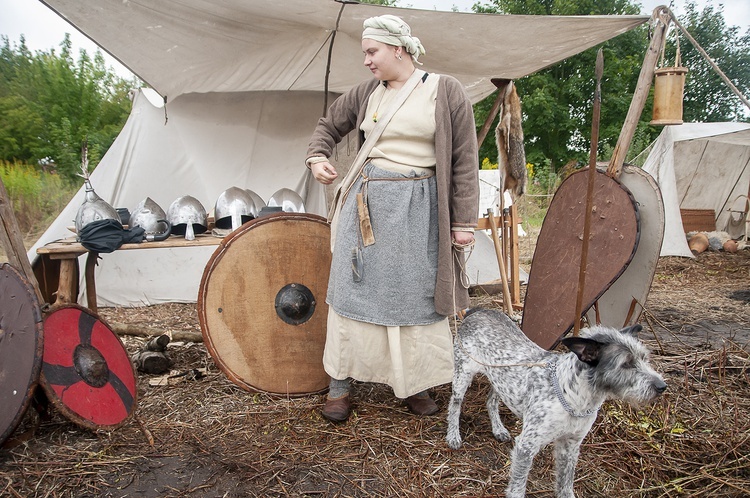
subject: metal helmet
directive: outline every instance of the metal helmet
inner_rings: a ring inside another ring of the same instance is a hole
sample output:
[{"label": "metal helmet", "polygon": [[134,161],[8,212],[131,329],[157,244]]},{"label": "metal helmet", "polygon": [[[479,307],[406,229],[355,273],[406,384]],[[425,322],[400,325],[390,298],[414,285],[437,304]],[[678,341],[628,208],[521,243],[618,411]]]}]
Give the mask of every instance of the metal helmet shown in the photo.
[{"label": "metal helmet", "polygon": [[281,207],[284,212],[288,212],[305,213],[304,203],[301,197],[293,190],[286,188],[282,188],[273,194],[269,200],[267,205],[270,207]]},{"label": "metal helmet", "polygon": [[75,227],[77,232],[80,233],[82,228],[90,222],[105,219],[113,219],[119,222],[120,217],[115,208],[110,205],[96,194],[88,179],[85,179],[85,197],[84,201],[78,210],[75,219]]},{"label": "metal helmet", "polygon": [[254,202],[256,209],[257,209],[259,213],[261,209],[266,206],[266,202],[257,193],[252,190],[246,188],[246,192],[250,195]]},{"label": "metal helmet", "polygon": [[235,187],[231,187],[221,193],[215,203],[214,214],[215,224],[217,228],[226,229],[230,228],[234,231],[244,223],[257,217],[258,211],[253,200],[248,191]]},{"label": "metal helmet", "polygon": [[184,235],[186,240],[194,240],[196,234],[200,234],[206,232],[208,228],[206,211],[202,204],[192,196],[186,195],[179,198],[172,202],[167,212],[167,219],[172,227],[172,233],[178,235]]},{"label": "metal helmet", "polygon": [[171,226],[163,209],[149,197],[145,197],[130,214],[129,223],[130,228],[136,227],[140,227],[144,229],[148,241],[150,236],[154,236],[154,240],[165,240],[171,232]]}]

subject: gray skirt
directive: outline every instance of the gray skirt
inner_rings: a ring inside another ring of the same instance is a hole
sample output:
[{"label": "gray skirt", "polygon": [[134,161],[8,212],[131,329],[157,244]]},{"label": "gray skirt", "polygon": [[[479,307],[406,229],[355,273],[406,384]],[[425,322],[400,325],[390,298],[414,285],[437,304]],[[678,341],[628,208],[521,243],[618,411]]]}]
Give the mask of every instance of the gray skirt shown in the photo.
[{"label": "gray skirt", "polygon": [[[434,298],[437,270],[438,244],[437,191],[435,175],[421,179],[413,172],[411,181],[378,181],[377,178],[407,178],[406,175],[378,168],[368,162],[362,173],[370,179],[367,188],[367,203],[375,241],[372,245],[364,246],[360,232],[356,196],[362,189],[362,175],[355,181],[342,208],[339,216],[326,301],[339,315],[356,320],[386,326],[406,326],[431,324],[446,318],[435,311]],[[358,248],[362,267],[361,278],[355,282],[352,267],[352,255]]]}]

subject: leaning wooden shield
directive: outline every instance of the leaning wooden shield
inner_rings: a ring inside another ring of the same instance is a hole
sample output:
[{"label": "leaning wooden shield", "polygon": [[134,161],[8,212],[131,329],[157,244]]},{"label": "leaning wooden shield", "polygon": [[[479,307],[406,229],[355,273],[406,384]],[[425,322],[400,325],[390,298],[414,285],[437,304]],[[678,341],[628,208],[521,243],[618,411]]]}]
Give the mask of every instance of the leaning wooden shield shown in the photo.
[{"label": "leaning wooden shield", "polygon": [[[576,319],[576,306],[586,206],[588,170],[582,170],[569,176],[557,190],[544,219],[533,257],[524,305],[522,329],[527,336],[541,347],[551,349],[573,326]],[[584,288],[582,314],[586,312],[593,304],[623,272],[633,257],[639,240],[638,210],[632,195],[616,180],[597,170],[595,181],[588,254]]]},{"label": "leaning wooden shield", "polygon": [[662,197],[657,183],[649,174],[639,167],[625,165],[618,179],[632,194],[638,207],[640,227],[640,237],[634,257],[620,277],[613,283],[597,301],[595,307],[590,309],[586,315],[588,322],[592,324],[599,322],[604,325],[619,328],[632,325],[638,322],[654,278],[664,235],[665,215]]},{"label": "leaning wooden shield", "polygon": [[87,309],[76,305],[67,305],[58,308],[48,314],[44,321],[45,338],[42,370],[40,381],[49,400],[67,418],[81,426],[91,429],[119,427],[135,412],[137,400],[136,374],[127,352],[119,338],[104,321]]},{"label": "leaning wooden shield", "polygon": [[329,379],[322,366],[322,360],[326,329],[327,309],[325,301],[330,265],[330,229],[325,219],[317,215],[285,212],[261,217],[247,222],[224,239],[207,264],[202,277],[198,300],[198,313],[205,344],[218,367],[237,385],[247,390],[294,396],[319,392],[328,386]]},{"label": "leaning wooden shield", "polygon": [[0,265],[0,401],[0,446],[11,434],[21,421],[29,405],[38,382],[42,359],[43,330],[41,309],[34,290],[30,282],[17,270],[8,263]]}]

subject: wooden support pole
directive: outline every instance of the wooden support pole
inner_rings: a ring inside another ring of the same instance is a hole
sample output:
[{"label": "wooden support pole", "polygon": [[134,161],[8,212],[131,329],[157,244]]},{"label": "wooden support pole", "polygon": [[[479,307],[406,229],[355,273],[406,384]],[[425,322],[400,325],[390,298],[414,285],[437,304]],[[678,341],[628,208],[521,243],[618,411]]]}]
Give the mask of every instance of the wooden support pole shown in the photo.
[{"label": "wooden support pole", "polygon": [[74,295],[75,291],[78,261],[77,257],[60,259],[60,267],[58,287],[55,303],[55,305],[59,305],[75,303],[78,297]]},{"label": "wooden support pole", "polygon": [[95,269],[99,255],[97,252],[89,252],[87,256],[85,270],[85,279],[87,298],[87,305],[89,309],[95,313],[97,312],[97,300],[95,278]]},{"label": "wooden support pole", "polygon": [[508,282],[507,273],[505,267],[504,256],[498,236],[498,229],[496,221],[491,208],[486,211],[489,219],[491,233],[501,276],[503,295],[503,305],[508,315],[512,315],[512,306]]},{"label": "wooden support pole", "polygon": [[33,288],[38,300],[41,305],[45,304],[45,300],[42,294],[30,263],[28,259],[18,223],[12,208],[8,194],[2,179],[0,179],[0,241],[7,256],[9,264],[23,274]]},{"label": "wooden support pole", "polygon": [[641,70],[635,91],[622,129],[610,161],[607,173],[611,178],[618,178],[638,124],[644,106],[647,99],[659,56],[664,44],[670,19],[669,11],[663,7],[657,7],[652,15],[657,21]]}]

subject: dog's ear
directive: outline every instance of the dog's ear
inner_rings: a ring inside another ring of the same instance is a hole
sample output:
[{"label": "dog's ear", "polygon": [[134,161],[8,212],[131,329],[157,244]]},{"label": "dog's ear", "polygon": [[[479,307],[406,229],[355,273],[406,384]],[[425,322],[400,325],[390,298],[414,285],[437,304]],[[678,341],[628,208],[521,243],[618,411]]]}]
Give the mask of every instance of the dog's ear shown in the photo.
[{"label": "dog's ear", "polygon": [[640,324],[636,324],[631,326],[620,329],[620,332],[624,334],[628,334],[637,337],[640,332],[641,332],[643,328]]},{"label": "dog's ear", "polygon": [[567,337],[561,341],[569,350],[576,354],[579,360],[595,367],[599,361],[601,349],[603,348],[604,344],[588,338],[576,337]]}]

